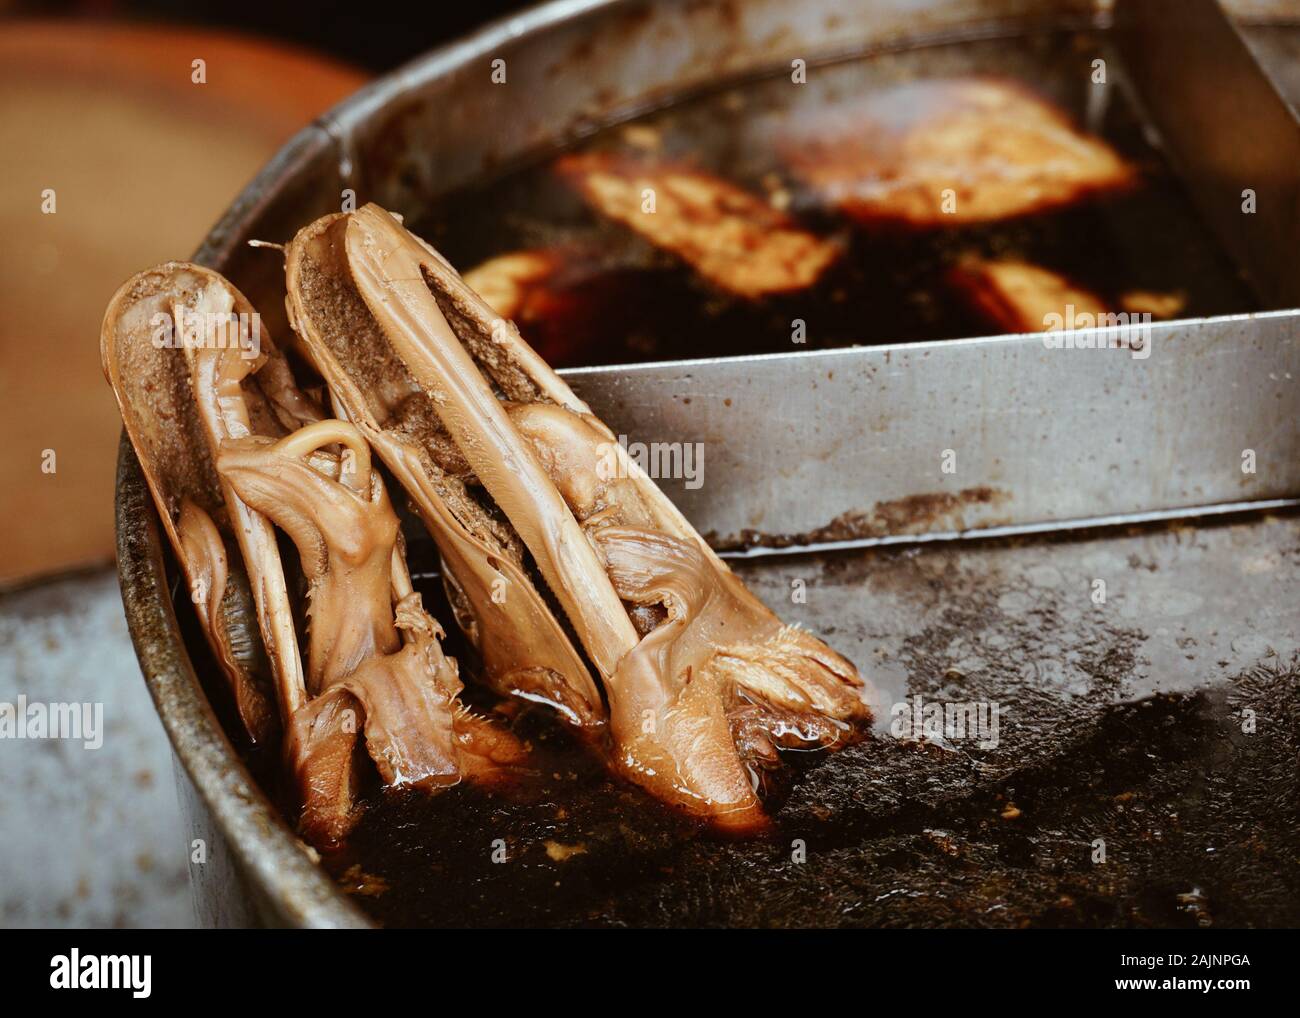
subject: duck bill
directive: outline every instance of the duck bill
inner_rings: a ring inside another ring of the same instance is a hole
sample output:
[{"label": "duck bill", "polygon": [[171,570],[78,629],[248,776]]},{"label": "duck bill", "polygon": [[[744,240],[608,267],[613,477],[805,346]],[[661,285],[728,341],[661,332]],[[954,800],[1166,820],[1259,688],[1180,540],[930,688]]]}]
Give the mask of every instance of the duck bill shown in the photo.
[{"label": "duck bill", "polygon": [[[601,562],[556,488],[509,419],[508,413],[445,317],[424,275],[433,265],[447,273],[448,269],[384,210],[369,204],[348,219],[345,234],[346,256],[361,295],[394,350],[431,401],[438,418],[482,484],[532,554],[547,585],[577,629],[585,650],[604,678],[612,675],[622,657],[637,644],[638,636],[606,575]],[[490,352],[491,330],[484,336],[482,327],[493,319],[486,305],[461,284],[468,302],[459,318],[464,333],[485,352]]]}]

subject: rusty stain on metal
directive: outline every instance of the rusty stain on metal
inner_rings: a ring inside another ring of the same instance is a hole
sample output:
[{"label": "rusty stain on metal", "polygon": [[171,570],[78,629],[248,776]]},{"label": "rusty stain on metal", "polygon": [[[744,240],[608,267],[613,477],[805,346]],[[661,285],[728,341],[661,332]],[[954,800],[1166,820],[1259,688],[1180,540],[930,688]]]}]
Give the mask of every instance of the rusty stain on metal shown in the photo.
[{"label": "rusty stain on metal", "polygon": [[[928,492],[877,502],[869,511],[851,510],[837,516],[824,526],[796,534],[767,533],[756,529],[745,529],[734,535],[724,536],[711,533],[705,537],[715,549],[730,551],[761,547],[784,548],[898,535],[917,534],[943,528],[965,530],[962,511],[973,506],[997,506],[1007,504],[1013,498],[1009,492],[982,484],[954,492]],[[983,526],[1002,526],[1008,521],[995,519],[981,519]]]}]

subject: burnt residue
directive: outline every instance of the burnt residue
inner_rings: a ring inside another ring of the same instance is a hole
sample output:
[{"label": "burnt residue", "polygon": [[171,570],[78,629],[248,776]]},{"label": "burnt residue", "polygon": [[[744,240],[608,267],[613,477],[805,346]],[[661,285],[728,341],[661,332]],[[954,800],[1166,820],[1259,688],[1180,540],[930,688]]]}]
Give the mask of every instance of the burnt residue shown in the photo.
[{"label": "burnt residue", "polygon": [[[712,531],[704,536],[711,546],[722,551],[744,550],[758,547],[771,548],[799,547],[896,535],[915,535],[937,530],[965,530],[967,526],[963,512],[974,507],[992,507],[1004,504],[1012,498],[1008,492],[984,485],[965,488],[956,492],[930,492],[877,502],[869,511],[853,510],[841,514],[824,526],[797,533],[771,533],[755,529],[744,529],[737,534],[722,536]],[[1002,521],[981,516],[980,525],[986,527],[1001,525]]]}]

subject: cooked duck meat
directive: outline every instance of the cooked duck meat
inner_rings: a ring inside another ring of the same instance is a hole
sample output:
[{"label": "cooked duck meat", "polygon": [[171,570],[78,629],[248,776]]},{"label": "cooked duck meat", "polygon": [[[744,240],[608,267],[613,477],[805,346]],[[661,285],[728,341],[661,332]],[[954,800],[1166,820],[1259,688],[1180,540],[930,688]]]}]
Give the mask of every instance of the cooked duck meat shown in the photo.
[{"label": "cooked duck meat", "polygon": [[[254,429],[275,436],[319,415],[314,406],[286,383],[289,369],[246,299],[222,277],[195,264],[167,263],[132,277],[117,291],[106,310],[101,339],[103,364],[171,544],[184,573],[205,634],[232,692],[241,721],[253,742],[266,742],[276,731],[275,693],[286,716],[302,703],[302,680],[296,655],[283,635],[292,632],[287,591],[270,523],[239,500],[213,468],[214,450],[224,438]],[[255,620],[265,627],[259,640]],[[262,647],[275,648],[269,660]]]},{"label": "cooked duck meat", "polygon": [[854,109],[798,121],[782,133],[777,146],[784,160],[822,202],[863,223],[882,221],[925,227],[978,223],[1037,212],[1071,203],[1092,194],[1123,188],[1135,181],[1135,171],[1104,141],[1080,132],[1058,108],[1018,83],[989,78],[917,80],[866,95]]},{"label": "cooked duck meat", "polygon": [[[385,379],[423,390],[433,413],[471,467],[485,499],[503,516],[509,531],[496,537],[502,549],[523,546],[598,673],[610,706],[613,766],[657,796],[725,826],[751,828],[763,822],[754,768],[772,763],[775,746],[842,745],[871,714],[855,668],[812,636],[781,624],[736,578],[572,391],[448,265],[383,210],[372,204],[353,214],[329,217],[304,230],[290,247],[290,308],[311,352],[324,354],[321,369],[339,401],[358,422],[388,410],[365,398],[334,358],[338,349],[358,360],[353,372],[384,363]],[[362,428],[418,503],[431,502],[427,448],[397,444],[368,423]],[[486,627],[500,624],[496,607],[466,599],[469,631],[486,644]],[[454,549],[439,512],[426,511],[436,539]],[[445,563],[460,587],[468,565],[443,551]],[[527,645],[523,661],[551,647]],[[542,636],[564,629],[547,610],[553,629],[541,629]]]},{"label": "cooked duck meat", "polygon": [[949,281],[970,305],[993,325],[1010,333],[1039,332],[1049,328],[1055,319],[1067,327],[1074,323],[1097,324],[1108,309],[1098,296],[1050,270],[1015,259],[986,260],[972,257],[961,260],[949,273]]},{"label": "cooked duck meat", "polygon": [[[371,469],[369,448],[352,425],[334,420],[314,423],[276,441],[258,435],[229,439],[220,446],[215,466],[244,501],[284,530],[296,545],[309,588],[307,693],[314,696],[354,670],[364,659],[397,650],[397,634],[393,631],[390,606],[392,559],[397,540],[397,521],[378,474]],[[328,466],[319,462],[326,448],[338,444],[343,450]]]},{"label": "cooked duck meat", "polygon": [[[276,717],[265,690],[275,685],[287,752],[303,806],[301,830],[316,846],[334,845],[358,819],[357,791],[364,773],[358,731],[384,783],[437,788],[469,776],[488,777],[523,757],[515,740],[459,706],[457,664],[440,651],[441,628],[419,605],[400,550],[397,520],[358,429],[345,422],[323,420],[315,403],[303,394],[246,300],[225,279],[200,267],[175,262],[141,274],[125,284],[108,308],[103,341],[105,368],[179,560],[193,589],[200,619],[251,735],[262,742],[274,732]],[[308,667],[304,676],[290,595],[272,521],[294,540],[309,589]]]},{"label": "cooked duck meat", "polygon": [[448,594],[458,623],[481,658],[483,679],[496,690],[553,705],[574,725],[590,726],[602,723],[606,711],[586,665],[525,566],[526,551],[516,532],[482,496],[480,480],[441,421],[437,409],[401,359],[392,350],[378,321],[360,294],[344,247],[349,218],[340,214],[317,221],[301,231],[287,249],[288,304],[292,321],[307,353],[329,387],[333,400],[356,426],[408,494],[439,549]]},{"label": "cooked duck meat", "polygon": [[[559,249],[532,249],[512,252],[495,257],[465,273],[464,279],[500,316],[520,322],[530,315],[531,305],[539,301],[546,306],[550,304],[549,295],[554,291],[548,286],[565,266],[566,258]],[[543,308],[539,317],[547,314]]]},{"label": "cooked duck meat", "polygon": [[[437,542],[456,620],[481,655],[483,676],[498,690],[550,704],[579,729],[597,733],[608,719],[612,766],[662,799],[733,829],[762,825],[759,772],[775,764],[779,747],[839,746],[871,715],[854,667],[807,633],[785,626],[746,590],[580,400],[436,252],[376,206],[326,218],[303,230],[286,251],[291,320],[344,420],[323,420],[258,326],[262,349],[254,355],[226,336],[233,312],[252,314],[245,300],[221,278],[191,266],[167,266],[127,287],[106,322],[105,359],[126,416],[138,395],[155,414],[131,430],[187,573],[225,601],[236,565],[221,528],[235,529],[251,585],[303,808],[302,831],[316,845],[333,845],[355,825],[365,748],[385,783],[440,788],[467,776],[489,778],[523,755],[513,738],[458,706],[458,666],[441,652],[439,625],[423,611],[406,570],[397,521],[370,452],[378,453],[409,494]],[[138,351],[148,310],[182,321],[181,308],[208,323],[165,367],[128,375],[171,380],[162,410],[124,377],[123,350]],[[293,540],[308,590],[307,666],[304,670],[273,523]],[[169,443],[164,414],[189,423],[190,446]],[[213,633],[225,634],[222,615],[200,614]],[[233,647],[229,637],[213,640],[219,656]]]},{"label": "cooked duck meat", "polygon": [[682,164],[647,161],[606,153],[595,152],[564,156],[554,167],[600,213],[634,231],[655,246],[676,254],[708,281],[730,293],[749,299],[802,290],[812,286],[839,256],[840,247],[798,227],[792,218],[732,183]]},{"label": "cooked duck meat", "polygon": [[[398,522],[378,473],[372,469],[369,448],[355,427],[340,420],[314,423],[277,441],[255,436],[225,441],[218,452],[217,469],[244,500],[284,529],[296,546],[309,587],[307,690],[313,699],[293,714],[289,724],[288,756],[294,766],[303,805],[301,828],[316,845],[338,843],[356,823],[357,733],[363,730],[367,750],[385,784],[437,789],[460,781],[464,753],[487,757],[483,764],[516,762],[520,754],[507,737],[481,733],[488,724],[455,703],[461,688],[456,662],[442,654],[440,626],[422,609],[420,596],[412,590],[400,549]],[[335,445],[343,451],[336,456],[324,451]]]}]

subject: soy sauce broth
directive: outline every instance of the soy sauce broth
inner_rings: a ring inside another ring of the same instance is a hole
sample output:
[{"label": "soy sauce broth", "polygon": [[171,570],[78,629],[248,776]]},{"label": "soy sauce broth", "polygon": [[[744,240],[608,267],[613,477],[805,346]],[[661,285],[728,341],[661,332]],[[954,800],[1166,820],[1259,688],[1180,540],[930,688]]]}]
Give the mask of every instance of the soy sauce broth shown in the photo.
[{"label": "soy sauce broth", "polygon": [[[806,229],[844,241],[847,253],[811,290],[751,302],[730,296],[698,279],[688,267],[595,213],[551,171],[549,157],[447,198],[418,229],[463,272],[494,256],[521,249],[569,245],[608,265],[578,288],[576,318],[524,327],[525,337],[557,367],[799,350],[987,335],[999,331],[957,299],[943,275],[964,254],[1020,258],[1065,275],[1111,302],[1130,289],[1184,295],[1183,317],[1244,312],[1259,307],[1250,290],[1207,231],[1159,150],[1153,146],[1116,80],[1121,66],[1102,33],[1052,32],[1015,39],[992,39],[903,51],[809,68],[807,84],[794,86],[787,75],[752,81],[691,99],[590,138],[577,149],[635,153],[648,131],[659,138],[658,157],[683,161],[760,195],[785,192],[791,212]],[[779,161],[772,142],[782,123],[815,124],[819,117],[853,109],[856,98],[913,79],[990,75],[1023,83],[1067,113],[1082,128],[1103,138],[1140,170],[1141,184],[1132,192],[1091,199],[1061,210],[976,226],[922,230],[855,226],[832,209],[820,207]],[[1107,60],[1109,85],[1093,85],[1093,60]],[[792,322],[806,322],[805,344],[792,345]]]}]

